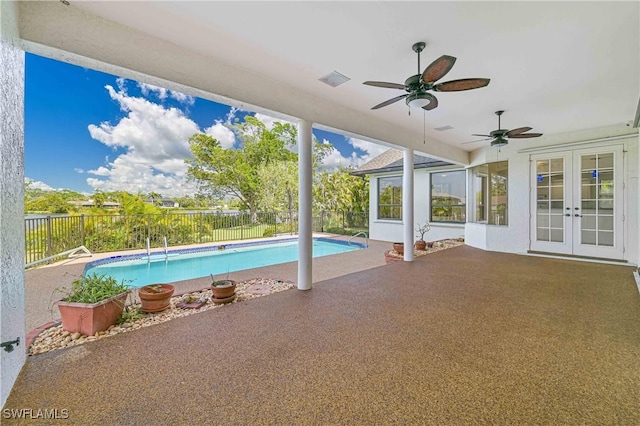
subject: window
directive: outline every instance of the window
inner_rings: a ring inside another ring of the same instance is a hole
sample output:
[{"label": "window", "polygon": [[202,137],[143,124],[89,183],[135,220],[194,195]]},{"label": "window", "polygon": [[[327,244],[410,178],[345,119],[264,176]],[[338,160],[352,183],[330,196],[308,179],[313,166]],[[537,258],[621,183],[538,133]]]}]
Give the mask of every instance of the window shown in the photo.
[{"label": "window", "polygon": [[476,166],[472,170],[472,181],[473,207],[472,212],[473,216],[472,221],[479,223],[484,223],[492,225],[508,225],[508,161],[503,161]]},{"label": "window", "polygon": [[378,179],[378,219],[383,219],[402,220],[402,176],[396,176],[394,177],[383,177]]},{"label": "window", "polygon": [[466,171],[463,170],[459,171],[449,171],[445,172],[431,173],[431,222],[459,222],[464,223],[466,220]]}]

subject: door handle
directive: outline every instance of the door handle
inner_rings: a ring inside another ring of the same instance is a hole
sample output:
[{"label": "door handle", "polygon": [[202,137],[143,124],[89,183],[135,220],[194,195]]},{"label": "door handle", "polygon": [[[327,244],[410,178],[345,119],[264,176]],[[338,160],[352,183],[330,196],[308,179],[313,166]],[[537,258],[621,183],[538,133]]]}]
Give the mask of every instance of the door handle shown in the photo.
[{"label": "door handle", "polygon": [[569,217],[572,215],[568,213],[563,216],[565,216]]},{"label": "door handle", "polygon": [[576,214],[573,216],[578,217],[582,217],[582,215]]}]

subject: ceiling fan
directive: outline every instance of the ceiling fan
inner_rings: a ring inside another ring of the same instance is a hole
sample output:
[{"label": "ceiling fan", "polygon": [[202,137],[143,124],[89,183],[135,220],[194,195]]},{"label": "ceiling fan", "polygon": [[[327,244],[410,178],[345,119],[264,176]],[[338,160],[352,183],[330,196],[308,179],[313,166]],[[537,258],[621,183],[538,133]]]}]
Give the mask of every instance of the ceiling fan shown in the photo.
[{"label": "ceiling fan", "polygon": [[420,54],[426,45],[424,42],[417,42],[412,46],[412,50],[418,54],[418,74],[412,76],[407,79],[404,84],[393,83],[374,81],[365,81],[363,84],[372,86],[404,90],[408,93],[393,98],[379,104],[371,108],[373,110],[387,106],[400,100],[405,99],[406,104],[411,107],[420,107],[426,110],[432,110],[438,106],[438,100],[429,91],[449,92],[456,91],[461,91],[479,88],[489,85],[490,79],[483,78],[475,78],[461,79],[435,84],[435,82],[445,76],[451,69],[456,61],[455,57],[444,55],[434,61],[420,74]]},{"label": "ceiling fan", "polygon": [[473,143],[494,139],[491,142],[491,146],[496,146],[500,147],[508,144],[507,139],[514,138],[533,138],[542,136],[542,133],[524,133],[533,129],[530,127],[522,127],[511,130],[501,129],[500,117],[505,112],[503,110],[494,112],[498,117],[498,129],[490,132],[489,135],[477,134],[473,134],[473,136],[483,136],[487,138],[479,140],[464,143],[464,144]]}]

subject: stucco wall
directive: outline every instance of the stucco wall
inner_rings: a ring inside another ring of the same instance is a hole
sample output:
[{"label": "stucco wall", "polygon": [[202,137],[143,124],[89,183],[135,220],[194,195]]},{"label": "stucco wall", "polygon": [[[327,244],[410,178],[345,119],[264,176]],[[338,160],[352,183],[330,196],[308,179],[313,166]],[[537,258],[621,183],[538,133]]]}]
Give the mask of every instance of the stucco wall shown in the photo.
[{"label": "stucco wall", "polygon": [[625,196],[624,201],[624,243],[625,247],[624,260],[634,264],[640,261],[639,245],[640,231],[638,167],[640,163],[638,146],[639,138],[637,133],[626,135],[634,130],[623,125],[604,129],[593,129],[586,131],[528,140],[515,140],[500,149],[487,147],[472,153],[471,167],[489,162],[509,160],[509,180],[508,187],[509,207],[508,226],[496,226],[477,224],[466,224],[466,244],[487,250],[517,253],[525,253],[529,250],[530,228],[529,217],[531,204],[529,191],[530,159],[532,154],[548,151],[583,149],[594,149],[614,145],[623,145],[625,150],[624,169]]},{"label": "stucco wall", "polygon": [[[527,253],[530,247],[530,198],[529,185],[531,156],[545,151],[583,149],[594,149],[614,145],[623,145],[625,150],[624,167],[624,239],[625,251],[623,259],[633,264],[640,264],[640,151],[639,147],[640,136],[632,129],[623,125],[600,129],[596,129],[529,140],[523,139],[510,141],[509,145],[500,148],[488,147],[474,151],[471,156],[471,167],[497,161],[509,161],[508,195],[509,201],[508,226],[499,226],[471,223],[460,225],[432,224],[432,229],[427,235],[427,240],[434,240],[464,236],[468,245],[486,250],[516,253]],[[370,238],[385,241],[402,241],[403,230],[401,221],[377,220],[377,176],[399,176],[400,172],[372,175],[370,182]],[[429,171],[419,168],[415,173],[415,222],[422,223],[429,215]],[[470,199],[469,190],[466,198]]]},{"label": "stucco wall", "polygon": [[24,194],[24,159],[23,144],[24,126],[23,115],[24,97],[24,52],[18,47],[15,8],[15,3],[2,1],[0,5],[0,90],[0,298],[0,338],[2,342],[20,338],[20,345],[11,352],[0,350],[0,360],[1,406],[5,402],[26,357],[25,342],[24,260]]},{"label": "stucco wall", "polygon": [[[377,209],[378,177],[389,176],[401,176],[403,172],[396,172],[394,173],[388,173],[372,175],[370,181],[370,238],[376,240],[393,242],[396,241],[403,241],[403,221],[377,220]],[[414,230],[418,224],[423,224],[430,218],[429,173],[426,169],[419,169],[414,172]],[[456,238],[464,236],[465,228],[464,224],[431,223],[431,230],[425,236],[425,241],[434,241],[449,238]],[[436,168],[437,171],[446,170],[446,168]]]}]

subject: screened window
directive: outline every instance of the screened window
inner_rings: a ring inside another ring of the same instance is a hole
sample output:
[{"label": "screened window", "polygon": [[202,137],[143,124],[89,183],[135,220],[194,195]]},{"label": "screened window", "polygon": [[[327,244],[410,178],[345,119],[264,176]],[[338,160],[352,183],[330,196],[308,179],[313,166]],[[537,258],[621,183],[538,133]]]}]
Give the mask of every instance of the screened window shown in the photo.
[{"label": "screened window", "polygon": [[473,215],[472,222],[483,223],[493,225],[508,225],[508,161],[503,161],[476,166],[472,170]]},{"label": "screened window", "polygon": [[431,222],[459,222],[464,223],[466,220],[466,171],[463,170],[459,171],[451,171],[431,173]]},{"label": "screened window", "polygon": [[396,176],[394,177],[382,177],[378,179],[378,219],[402,220],[402,176]]}]

